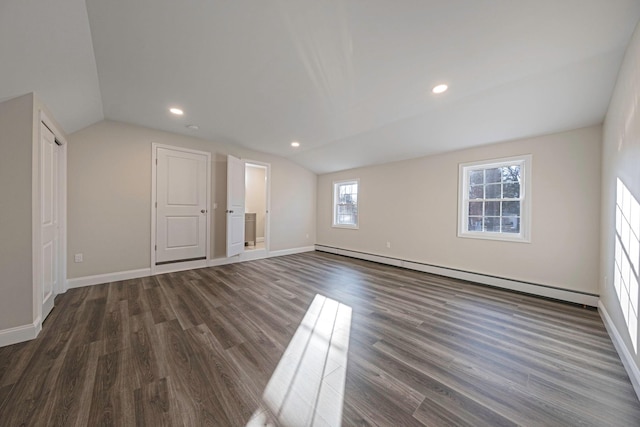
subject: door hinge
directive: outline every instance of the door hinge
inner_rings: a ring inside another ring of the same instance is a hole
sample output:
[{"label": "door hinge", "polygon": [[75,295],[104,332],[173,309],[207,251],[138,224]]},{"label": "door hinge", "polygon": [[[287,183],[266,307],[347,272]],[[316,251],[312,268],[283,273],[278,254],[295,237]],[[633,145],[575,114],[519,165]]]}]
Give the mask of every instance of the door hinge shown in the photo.
[{"label": "door hinge", "polygon": [[158,206],[158,204],[156,201],[155,203],[155,208],[159,207]]},{"label": "door hinge", "polygon": [[158,160],[156,157],[155,162],[156,166],[158,164]]},{"label": "door hinge", "polygon": [[157,245],[155,245],[155,251],[157,251]]}]

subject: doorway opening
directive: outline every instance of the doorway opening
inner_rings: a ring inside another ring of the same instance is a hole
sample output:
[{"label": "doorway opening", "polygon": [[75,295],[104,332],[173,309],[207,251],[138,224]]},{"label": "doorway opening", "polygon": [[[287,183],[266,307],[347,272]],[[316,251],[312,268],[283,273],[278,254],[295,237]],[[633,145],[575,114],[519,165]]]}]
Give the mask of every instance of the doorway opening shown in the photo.
[{"label": "doorway opening", "polygon": [[249,162],[245,162],[245,237],[244,239],[245,251],[268,250],[268,226],[269,196],[268,191],[269,185],[269,174],[268,165],[264,164]]}]

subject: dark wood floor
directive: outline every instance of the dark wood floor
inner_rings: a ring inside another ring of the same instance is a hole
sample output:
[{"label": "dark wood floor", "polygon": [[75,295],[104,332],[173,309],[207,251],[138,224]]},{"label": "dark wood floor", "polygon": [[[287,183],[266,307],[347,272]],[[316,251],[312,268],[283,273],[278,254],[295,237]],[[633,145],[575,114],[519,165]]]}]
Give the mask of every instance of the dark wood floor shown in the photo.
[{"label": "dark wood floor", "polygon": [[439,277],[316,252],[151,277],[70,290],[56,299],[56,306],[36,341],[0,348],[0,426],[43,425],[243,426],[263,408],[263,392],[314,297],[318,293],[352,308],[344,390],[337,390],[343,398],[342,425],[411,425],[640,426],[640,403],[596,311]]}]

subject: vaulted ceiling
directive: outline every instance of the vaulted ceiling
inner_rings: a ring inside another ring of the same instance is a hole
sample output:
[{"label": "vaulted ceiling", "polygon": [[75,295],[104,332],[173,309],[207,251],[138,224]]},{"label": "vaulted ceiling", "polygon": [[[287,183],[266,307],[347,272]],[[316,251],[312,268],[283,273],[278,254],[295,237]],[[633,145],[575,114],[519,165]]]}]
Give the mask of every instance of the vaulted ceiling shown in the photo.
[{"label": "vaulted ceiling", "polygon": [[[639,0],[257,0],[86,0],[10,0],[0,3],[0,100],[36,90],[69,134],[104,118],[235,144],[287,157],[314,171],[321,173],[588,126],[602,123],[624,52],[640,16]],[[441,95],[431,94],[431,87],[444,82],[451,88]],[[174,105],[184,110],[184,117],[172,116],[167,110]],[[289,145],[294,139],[302,144],[296,150]],[[198,131],[185,127],[195,123]]]}]

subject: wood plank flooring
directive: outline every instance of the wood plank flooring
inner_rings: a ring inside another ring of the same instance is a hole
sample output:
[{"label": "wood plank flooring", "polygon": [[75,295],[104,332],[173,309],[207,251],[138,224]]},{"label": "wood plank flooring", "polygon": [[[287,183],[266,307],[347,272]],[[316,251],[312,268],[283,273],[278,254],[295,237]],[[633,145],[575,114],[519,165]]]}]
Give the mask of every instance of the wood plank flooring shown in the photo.
[{"label": "wood plank flooring", "polygon": [[0,426],[244,426],[248,422],[277,424],[277,414],[269,414],[262,399],[266,386],[317,293],[351,308],[345,382],[329,390],[342,400],[342,425],[419,426],[539,426],[640,426],[640,404],[597,311],[445,278],[317,252],[307,253],[74,289],[56,298],[56,305],[37,340],[0,348]]}]

